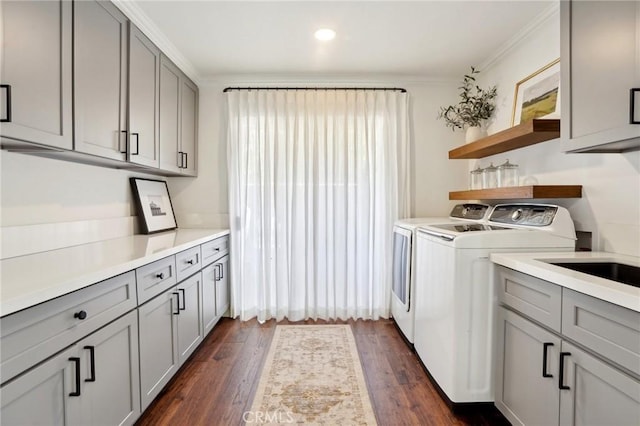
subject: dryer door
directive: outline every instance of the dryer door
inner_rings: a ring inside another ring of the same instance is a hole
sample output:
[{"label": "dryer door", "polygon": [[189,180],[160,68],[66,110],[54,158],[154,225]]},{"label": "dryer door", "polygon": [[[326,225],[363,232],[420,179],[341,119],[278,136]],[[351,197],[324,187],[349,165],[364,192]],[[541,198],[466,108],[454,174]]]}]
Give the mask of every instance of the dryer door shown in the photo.
[{"label": "dryer door", "polygon": [[410,290],[410,277],[412,241],[412,231],[398,227],[394,227],[393,252],[392,277],[392,291],[394,296],[404,307],[409,312]]}]

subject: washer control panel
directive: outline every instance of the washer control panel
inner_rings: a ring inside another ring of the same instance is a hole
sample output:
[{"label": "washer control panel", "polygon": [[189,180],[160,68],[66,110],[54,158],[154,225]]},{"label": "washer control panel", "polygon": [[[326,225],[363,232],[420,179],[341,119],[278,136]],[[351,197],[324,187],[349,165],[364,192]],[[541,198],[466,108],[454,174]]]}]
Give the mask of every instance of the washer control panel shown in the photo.
[{"label": "washer control panel", "polygon": [[530,204],[507,204],[496,206],[489,217],[489,221],[505,224],[540,227],[547,226],[552,224],[558,210],[558,206]]}]

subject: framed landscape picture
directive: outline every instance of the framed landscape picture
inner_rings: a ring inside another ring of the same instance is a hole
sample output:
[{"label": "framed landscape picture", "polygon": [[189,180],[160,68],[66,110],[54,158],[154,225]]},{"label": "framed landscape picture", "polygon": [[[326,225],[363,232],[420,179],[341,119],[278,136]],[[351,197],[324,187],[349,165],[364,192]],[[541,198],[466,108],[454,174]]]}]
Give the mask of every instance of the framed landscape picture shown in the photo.
[{"label": "framed landscape picture", "polygon": [[515,89],[513,110],[512,117],[512,126],[520,124],[535,118],[560,118],[560,59],[557,59],[517,83]]},{"label": "framed landscape picture", "polygon": [[166,182],[162,181],[138,178],[130,178],[130,182],[132,187],[134,200],[139,221],[141,233],[146,234],[175,229],[177,226]]}]

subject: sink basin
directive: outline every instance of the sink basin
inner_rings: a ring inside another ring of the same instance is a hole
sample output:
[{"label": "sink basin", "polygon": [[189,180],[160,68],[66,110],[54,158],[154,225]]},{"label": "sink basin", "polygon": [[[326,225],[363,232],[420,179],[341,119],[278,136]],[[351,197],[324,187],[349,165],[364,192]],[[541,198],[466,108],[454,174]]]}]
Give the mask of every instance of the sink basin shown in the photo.
[{"label": "sink basin", "polygon": [[614,262],[549,262],[550,264],[580,272],[591,275],[638,287],[640,287],[640,267],[633,266]]}]

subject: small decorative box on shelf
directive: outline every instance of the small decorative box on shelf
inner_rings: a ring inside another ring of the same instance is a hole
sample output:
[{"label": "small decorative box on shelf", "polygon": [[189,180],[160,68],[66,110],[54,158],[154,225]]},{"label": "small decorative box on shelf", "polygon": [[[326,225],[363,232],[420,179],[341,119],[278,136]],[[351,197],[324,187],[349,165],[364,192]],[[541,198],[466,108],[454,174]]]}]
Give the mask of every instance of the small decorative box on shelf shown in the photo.
[{"label": "small decorative box on shelf", "polygon": [[539,143],[560,137],[560,119],[533,119],[522,124],[515,126],[468,144],[459,147],[449,151],[449,159],[475,159],[482,158]]},{"label": "small decorative box on shelf", "polygon": [[564,198],[582,198],[582,185],[532,185],[526,186],[509,187],[475,190],[455,191],[449,193],[449,200],[497,200],[520,199],[541,199]]}]

